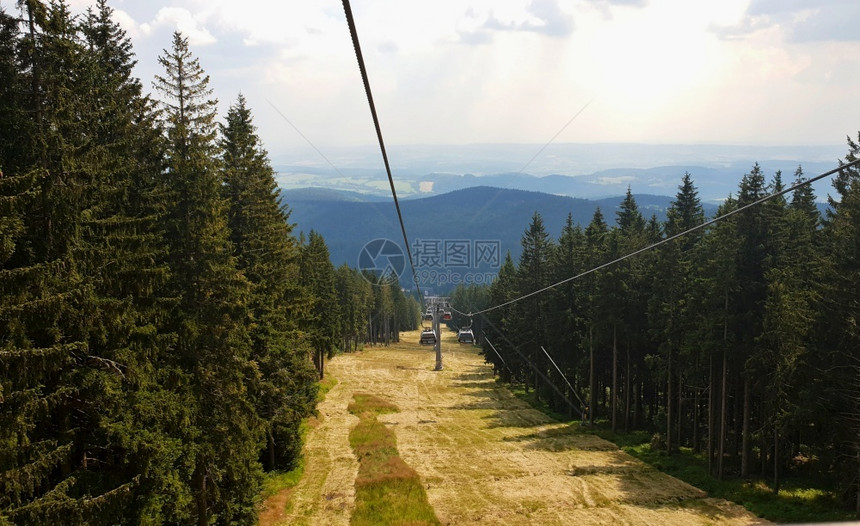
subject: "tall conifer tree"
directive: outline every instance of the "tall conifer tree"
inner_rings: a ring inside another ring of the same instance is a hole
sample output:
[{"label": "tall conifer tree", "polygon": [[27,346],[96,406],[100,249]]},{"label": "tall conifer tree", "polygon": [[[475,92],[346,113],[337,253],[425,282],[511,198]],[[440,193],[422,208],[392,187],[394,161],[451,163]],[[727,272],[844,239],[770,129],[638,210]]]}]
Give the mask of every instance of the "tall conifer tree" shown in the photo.
[{"label": "tall conifer tree", "polygon": [[200,526],[208,523],[213,515],[220,522],[250,522],[255,513],[254,502],[260,481],[260,465],[257,459],[263,426],[250,399],[248,382],[255,387],[258,370],[250,361],[251,346],[247,332],[249,284],[237,268],[227,226],[227,205],[222,195],[222,180],[216,146],[215,101],[208,86],[209,79],[189,50],[187,39],[175,32],[172,44],[158,60],[165,70],[164,76],[156,76],[155,87],[162,94],[168,145],[165,184],[172,198],[165,220],[173,288],[180,301],[174,315],[177,338],[175,357],[179,377],[175,379],[175,386],[183,396],[190,425],[183,431],[184,454],[194,498],[192,515]]},{"label": "tall conifer tree", "polygon": [[239,269],[245,274],[251,285],[251,298],[249,303],[252,319],[250,334],[252,345],[251,357],[260,369],[260,381],[256,389],[255,402],[259,414],[266,420],[267,450],[264,456],[268,469],[289,469],[295,466],[300,448],[299,424],[312,410],[316,392],[316,379],[309,358],[309,343],[300,330],[300,320],[311,306],[306,290],[299,285],[299,250],[288,223],[289,210],[279,204],[279,194],[271,166],[256,134],[245,99],[241,94],[228,112],[225,124],[221,126],[223,190],[228,203],[228,223]]}]

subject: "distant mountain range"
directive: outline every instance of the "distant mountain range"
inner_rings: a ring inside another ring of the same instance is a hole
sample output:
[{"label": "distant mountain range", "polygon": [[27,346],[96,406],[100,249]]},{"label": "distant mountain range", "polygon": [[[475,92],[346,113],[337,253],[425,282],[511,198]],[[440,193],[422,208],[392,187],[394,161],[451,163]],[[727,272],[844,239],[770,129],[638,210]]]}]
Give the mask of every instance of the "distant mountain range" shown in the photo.
[{"label": "distant mountain range", "polygon": [[[407,232],[414,245],[412,250],[425,278],[444,273],[443,280],[457,279],[467,273],[495,273],[499,265],[486,260],[475,266],[476,242],[484,242],[484,248],[498,246],[498,260],[509,250],[516,261],[521,251],[520,240],[534,213],[539,212],[551,237],[558,237],[569,213],[575,223],[586,227],[599,207],[608,223],[614,224],[617,209],[624,196],[596,199],[581,199],[538,192],[477,186],[430,197],[402,200],[401,206]],[[282,190],[282,198],[291,210],[290,221],[296,224],[296,232],[315,230],[323,235],[331,252],[332,261],[337,265],[344,263],[356,267],[363,247],[374,239],[390,239],[402,248],[402,236],[393,203],[390,197],[383,201],[362,201],[355,193],[313,188]],[[446,244],[451,248],[462,247],[464,241],[468,242],[471,257],[469,266],[428,263],[427,253],[435,244],[444,260]],[[672,197],[644,194],[633,194],[645,218],[655,215],[662,221],[672,201]],[[424,287],[444,292],[451,284],[426,281]],[[716,205],[705,204],[706,214],[713,215],[716,211]],[[412,277],[405,272],[405,284]]]},{"label": "distant mountain range", "polygon": [[[757,162],[769,181],[781,170],[784,184],[790,184],[799,165],[809,178],[836,167],[847,148],[838,145],[789,147],[713,145],[563,144],[548,145],[502,144],[391,146],[388,154],[407,229],[420,272],[426,277],[430,270],[443,271],[445,278],[496,271],[498,267],[481,260],[474,266],[479,240],[498,244],[498,260],[509,250],[515,259],[519,257],[521,236],[535,211],[541,214],[548,232],[557,238],[568,214],[576,224],[587,225],[598,206],[610,224],[615,222],[615,212],[629,186],[644,216],[663,220],[685,172],[691,174],[708,215],[714,215],[718,203],[737,191],[740,180]],[[274,158],[275,175],[298,231],[316,230],[326,238],[334,263],[358,266],[359,253],[373,239],[390,239],[403,250],[401,233],[379,151],[373,147],[326,149],[324,158],[317,152],[300,151]],[[445,247],[466,250],[461,242],[468,244],[473,267],[445,264]],[[387,254],[394,244],[376,243],[372,248],[386,247],[384,253],[398,272],[406,258]],[[813,187],[820,202],[831,192],[830,180],[824,179]],[[441,260],[426,265],[436,243]],[[450,285],[434,284],[444,292]],[[406,284],[411,276],[405,275],[400,280]]]},{"label": "distant mountain range", "polygon": [[[399,146],[388,149],[399,198],[406,199],[428,197],[473,187],[484,186],[517,190],[538,190],[544,193],[577,198],[596,199],[623,195],[629,185],[636,194],[674,195],[685,172],[690,172],[704,202],[717,203],[736,191],[739,181],[757,162],[769,179],[778,170],[782,172],[784,182],[791,182],[799,164],[808,177],[833,169],[846,150],[843,146],[795,147],[770,147],[703,145],[581,144],[552,144],[542,151],[538,145],[509,145],[479,144],[452,146]],[[334,149],[326,160],[276,163],[278,183],[284,189],[295,190],[309,187],[349,192],[359,201],[390,197],[390,187],[378,151],[372,148]],[[829,180],[815,185],[816,194],[822,202],[830,190]]]}]

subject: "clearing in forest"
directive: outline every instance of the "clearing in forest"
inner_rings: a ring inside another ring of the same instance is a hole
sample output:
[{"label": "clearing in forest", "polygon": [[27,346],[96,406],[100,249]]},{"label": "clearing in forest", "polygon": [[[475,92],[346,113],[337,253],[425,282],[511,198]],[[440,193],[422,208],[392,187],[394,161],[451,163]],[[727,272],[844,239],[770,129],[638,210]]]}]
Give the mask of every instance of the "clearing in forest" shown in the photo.
[{"label": "clearing in forest", "polygon": [[335,357],[328,365],[327,373],[338,380],[319,407],[319,422],[307,435],[304,476],[291,494],[279,524],[349,525],[355,503],[355,481],[360,469],[348,437],[360,420],[347,409],[357,393],[369,394],[396,405],[400,411],[377,416],[393,432],[401,459],[420,476],[428,500],[441,524],[477,524],[746,524],[762,522],[740,506],[720,499],[709,498],[701,491],[636,460],[605,440],[579,431],[577,424],[557,423],[495,383],[491,370],[474,347],[456,344],[455,335],[446,335],[443,341],[444,371],[434,371],[435,355],[431,348],[418,346],[419,332],[404,333],[400,344]]}]

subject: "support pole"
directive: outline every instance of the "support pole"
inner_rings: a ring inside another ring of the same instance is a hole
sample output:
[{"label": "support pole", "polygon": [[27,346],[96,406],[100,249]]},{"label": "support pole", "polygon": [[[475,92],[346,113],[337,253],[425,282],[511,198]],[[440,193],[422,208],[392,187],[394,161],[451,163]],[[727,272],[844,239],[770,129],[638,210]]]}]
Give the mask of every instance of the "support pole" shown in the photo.
[{"label": "support pole", "polygon": [[436,354],[436,364],[434,370],[439,371],[443,370],[441,347],[441,325],[440,321],[443,314],[443,310],[441,304],[437,304],[435,310],[433,318],[433,329],[436,337],[435,346],[434,346]]}]

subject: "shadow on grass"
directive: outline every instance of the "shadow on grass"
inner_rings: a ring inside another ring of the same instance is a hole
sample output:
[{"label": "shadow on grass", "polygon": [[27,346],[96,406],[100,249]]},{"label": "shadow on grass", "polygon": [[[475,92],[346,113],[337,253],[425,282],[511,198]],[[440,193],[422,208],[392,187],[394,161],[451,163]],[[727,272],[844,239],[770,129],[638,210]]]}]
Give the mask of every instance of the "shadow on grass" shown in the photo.
[{"label": "shadow on grass", "polygon": [[825,488],[821,481],[787,477],[782,480],[780,495],[775,495],[766,481],[761,478],[742,479],[735,477],[720,480],[708,474],[706,459],[703,455],[694,453],[690,448],[683,448],[678,452],[669,455],[661,451],[652,451],[648,442],[648,432],[638,431],[630,434],[614,433],[602,426],[587,430],[617,444],[627,453],[659,470],[706,492],[709,496],[728,500],[741,505],[754,514],[767,520],[781,523],[845,521],[857,519],[855,515],[840,504],[837,495]]},{"label": "shadow on grass", "polygon": [[[781,494],[775,495],[763,479],[742,480],[737,478],[721,481],[707,474],[706,459],[685,449],[671,456],[650,450],[651,432],[612,433],[607,425],[581,426],[579,421],[553,410],[535,398],[534,391],[527,393],[522,389],[504,387],[490,382],[475,382],[475,391],[468,394],[477,398],[474,403],[464,404],[460,409],[492,410],[485,418],[491,420],[491,427],[504,427],[531,429],[556,422],[568,422],[566,426],[532,431],[504,439],[522,443],[522,448],[558,452],[578,449],[604,451],[610,456],[607,464],[585,464],[569,467],[566,474],[577,477],[613,477],[615,481],[612,485],[619,493],[611,502],[621,502],[646,508],[660,508],[668,506],[692,509],[717,521],[728,518],[732,512],[702,498],[706,496],[725,499],[741,505],[759,517],[780,523],[799,522],[843,521],[856,519],[853,513],[842,506],[837,495],[828,490],[822,481],[783,478]],[[546,421],[542,422],[520,416],[526,407],[529,411],[536,409],[547,416]],[[625,459],[621,450],[646,464],[642,465]],[[509,398],[511,393],[522,405],[504,397],[502,390]],[[686,484],[665,476],[661,472],[670,475]]]}]

